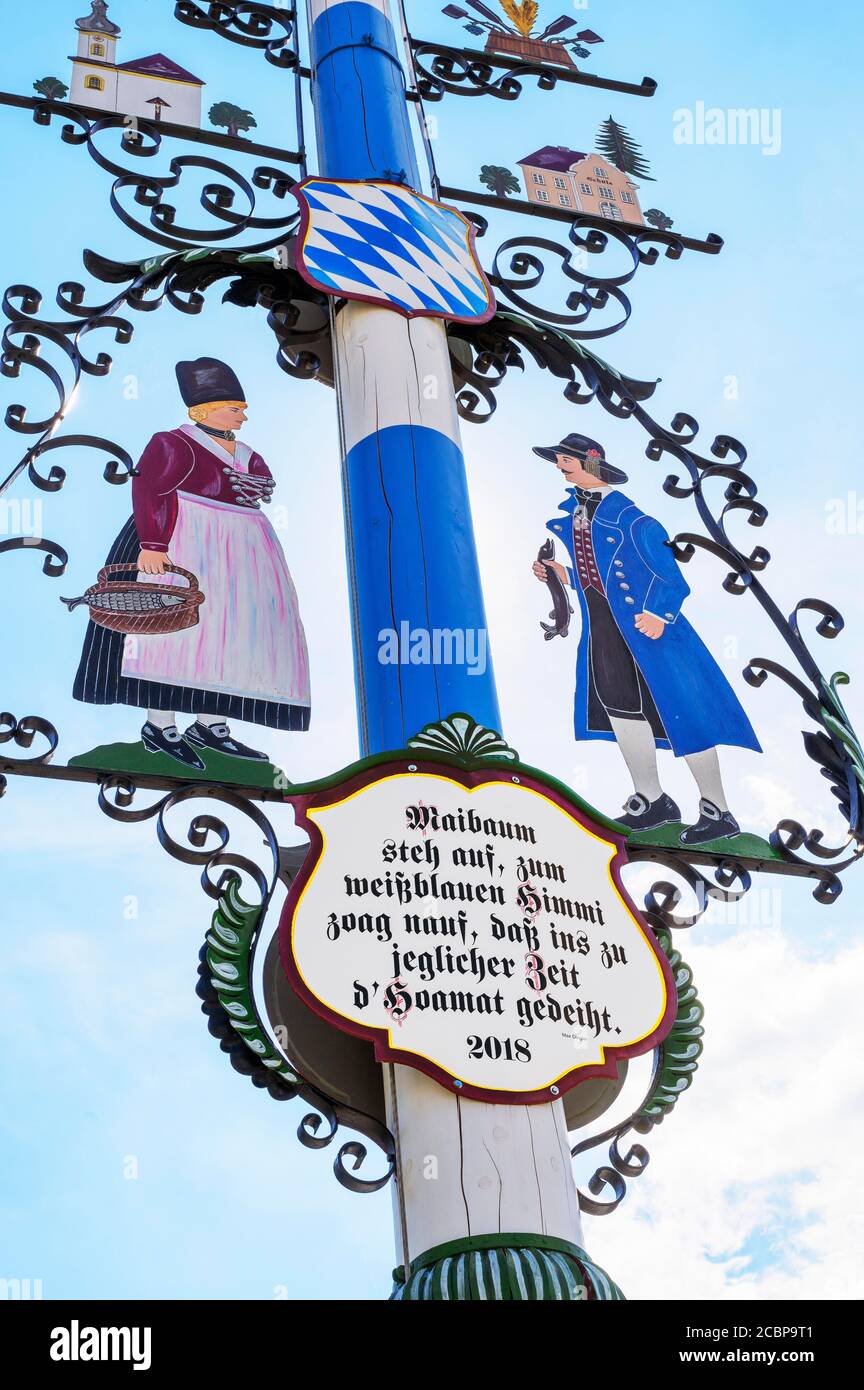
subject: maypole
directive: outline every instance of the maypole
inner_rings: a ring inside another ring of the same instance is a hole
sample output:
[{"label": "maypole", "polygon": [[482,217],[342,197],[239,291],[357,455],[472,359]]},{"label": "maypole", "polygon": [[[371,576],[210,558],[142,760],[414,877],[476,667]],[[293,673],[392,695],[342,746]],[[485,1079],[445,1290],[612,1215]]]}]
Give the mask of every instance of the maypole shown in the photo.
[{"label": "maypole", "polygon": [[[2,298],[4,376],[55,388],[47,418],[13,403],[5,426],[26,439],[19,459],[0,481],[2,505],[21,509],[15,489],[60,493],[67,475],[55,450],[90,451],[107,482],[131,485],[130,512],[93,584],[85,526],[69,552],[56,540],[22,530],[0,539],[5,566],[35,552],[49,582],[74,571],[65,606],[87,612],[76,700],[136,710],[141,735],[58,758],[61,733],[41,714],[0,714],[0,797],[11,777],[98,787],[98,806],[115,823],[154,822],[162,849],[196,869],[214,905],[196,987],[211,1031],[234,1066],[277,1100],[303,1100],[298,1140],[313,1150],[333,1146],[335,1179],[356,1194],[393,1184],[397,1300],[620,1300],[619,1288],[588,1259],[580,1217],[617,1210],[649,1151],[639,1141],[668,1116],[690,1085],[701,1055],[703,1007],[674,933],[698,922],[712,901],[737,902],[758,874],[808,880],[818,903],[835,902],[864,845],[864,752],[838,692],[849,677],[824,674],[802,629],[809,618],[820,638],[834,638],[844,619],[832,603],[803,597],[787,618],[765,584],[770,552],[732,529],[744,521],[761,528],[767,517],[743,444],[727,433],[702,446],[689,412],[648,411],[657,381],[628,376],[594,351],[629,322],[631,283],[641,268],[676,262],[685,251],[717,256],[724,242],[681,235],[659,207],[641,212],[637,181],[649,178],[639,147],[611,114],[590,149],[548,144],[505,166],[483,165],[479,181],[490,191],[449,187],[432,168],[432,198],[423,194],[408,112],[412,103],[470,96],[516,103],[527,85],[652,97],[658,84],[598,76],[580,66],[601,38],[570,15],[540,27],[537,4],[446,5],[482,49],[413,37],[398,0],[307,0],[310,66],[304,66],[295,7],[260,0],[175,0],[175,18],[259,54],[267,73],[293,88],[295,136],[292,149],[200,128],[202,81],[156,54],[136,109],[103,85],[119,30],[101,0],[76,22],[80,101],[57,78],[34,83],[37,94],[0,93],[112,175],[111,206],[139,249],[127,260],[84,251],[86,272],[112,289],[85,306],[84,289],[66,276],[44,318],[41,293],[16,279]],[[296,783],[224,721],[298,733],[311,726],[305,637],[286,557],[262,511],[281,481],[239,431],[246,417],[245,367],[203,355],[174,365],[189,424],[126,442],[67,431],[67,413],[88,377],[105,376],[112,360],[89,336],[113,330],[118,345],[133,339],[132,317],[163,304],[195,316],[214,285],[274,333],[278,364],[299,391],[313,378],[336,388],[360,759],[305,785]],[[538,646],[579,628],[575,655],[575,736],[617,742],[635,787],[623,814],[592,807],[558,779],[525,762],[504,739],[490,652],[459,421],[488,421],[510,370],[538,366],[577,405],[643,430],[631,458],[607,460],[603,443],[561,422],[532,448],[550,476],[573,483],[548,526],[534,566]],[[846,829],[840,838],[784,817],[767,840],[739,826],[725,800],[716,745],[760,750],[734,689],[681,610],[692,605],[681,569],[700,549],[720,562],[727,594],[746,596],[789,652],[790,667],[752,656],[740,675],[752,688],[772,678],[801,700],[804,752],[830,784]],[[637,456],[643,493],[658,464],[665,493],[691,509],[689,527],[672,536],[620,488]],[[660,784],[656,749],[668,747],[688,764],[700,794],[692,824]],[[153,119],[156,58],[192,90],[185,123]],[[535,219],[480,262],[474,241],[479,209]],[[625,1117],[610,1118],[634,1058],[652,1058],[648,1090]],[[204,227],[178,221],[175,189],[203,179]],[[621,872],[640,861],[662,876],[638,909]],[[316,124],[316,164],[307,172],[303,84],[309,80]],[[156,155],[177,142],[196,147],[155,173]],[[598,1162],[583,1191],[574,1182],[573,1157]],[[253,860],[234,840],[229,820],[264,848]],[[363,1167],[370,1141],[387,1160],[377,1177]]]},{"label": "maypole", "polygon": [[[367,754],[400,747],[424,726],[461,710],[491,729],[501,729],[492,663],[481,672],[466,662],[413,664],[408,646],[414,633],[459,632],[469,636],[462,649],[486,648],[486,624],[445,325],[440,318],[408,318],[388,308],[347,301],[335,316],[334,337],[342,443],[346,538],[352,606],[358,715],[362,751]],[[397,1140],[396,1222],[400,1264],[407,1266],[445,1245],[449,1255],[475,1249],[519,1247],[519,1233],[580,1247],[581,1227],[561,1101],[535,1109],[495,1106],[454,1097],[419,1071],[388,1064],[388,1117]],[[307,0],[320,174],[332,179],[393,181],[419,191],[420,181],[410,130],[405,81],[389,0]],[[381,661],[384,632],[395,632],[399,662]]]}]

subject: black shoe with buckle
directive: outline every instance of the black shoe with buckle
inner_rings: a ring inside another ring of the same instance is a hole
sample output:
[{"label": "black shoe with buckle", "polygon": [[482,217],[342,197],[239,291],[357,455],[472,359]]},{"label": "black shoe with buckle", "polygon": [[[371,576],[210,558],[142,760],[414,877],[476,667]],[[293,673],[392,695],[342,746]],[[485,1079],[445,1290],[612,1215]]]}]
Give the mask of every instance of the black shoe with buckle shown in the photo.
[{"label": "black shoe with buckle", "polygon": [[699,803],[700,817],[696,823],[686,828],[679,837],[682,845],[693,846],[716,840],[735,836],[740,833],[740,826],[728,810],[723,812],[709,800],[702,798]]},{"label": "black shoe with buckle", "polygon": [[205,771],[205,765],[194,751],[186,742],[175,725],[162,729],[147,721],[141,731],[142,742],[146,750],[152,753],[161,752],[184,766],[197,771]]},{"label": "black shoe with buckle", "polygon": [[634,793],[625,804],[625,814],[617,818],[619,823],[630,829],[639,831],[654,829],[667,824],[681,821],[680,809],[668,795],[664,793],[652,803],[641,793]]},{"label": "black shoe with buckle", "polygon": [[242,759],[269,762],[268,755],[252,748],[232,738],[229,727],[225,722],[207,726],[196,720],[186,731],[184,737],[187,742],[195,747],[217,751],[228,756]]}]

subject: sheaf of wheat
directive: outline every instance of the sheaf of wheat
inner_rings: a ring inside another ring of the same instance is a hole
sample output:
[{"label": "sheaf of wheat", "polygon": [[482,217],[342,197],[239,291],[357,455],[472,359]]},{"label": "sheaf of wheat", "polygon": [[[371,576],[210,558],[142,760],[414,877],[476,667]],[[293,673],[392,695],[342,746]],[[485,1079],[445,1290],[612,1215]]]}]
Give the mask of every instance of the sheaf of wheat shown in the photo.
[{"label": "sheaf of wheat", "polygon": [[537,18],[538,12],[538,5],[537,0],[499,0],[501,6],[508,18],[520,34],[525,38],[529,37]]}]

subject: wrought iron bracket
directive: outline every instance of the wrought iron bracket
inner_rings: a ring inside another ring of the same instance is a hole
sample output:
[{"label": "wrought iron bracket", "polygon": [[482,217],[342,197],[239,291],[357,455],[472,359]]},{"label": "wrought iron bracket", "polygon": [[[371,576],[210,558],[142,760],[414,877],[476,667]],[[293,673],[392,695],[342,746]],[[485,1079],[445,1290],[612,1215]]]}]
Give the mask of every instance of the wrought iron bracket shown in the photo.
[{"label": "wrought iron bracket", "polygon": [[[497,196],[450,186],[442,185],[439,190],[441,198],[460,204],[465,203],[556,222],[569,224],[575,231],[593,229],[602,233],[613,233],[617,230],[633,238],[637,245],[652,243],[667,246],[666,256],[677,260],[685,249],[712,255],[718,255],[724,244],[723,238],[712,232],[703,239],[688,237],[642,224],[624,221],[613,223],[607,218],[602,218],[583,213],[576,214],[551,206],[546,208],[524,199]],[[485,230],[485,219],[463,210],[464,214],[474,221],[482,235]]]},{"label": "wrought iron bracket", "polygon": [[191,0],[176,0],[174,16],[182,23],[200,30],[208,30],[233,43],[262,51],[268,62],[282,69],[295,69],[298,64],[296,9],[294,5],[277,6],[254,0],[242,0],[226,3],[222,0],[207,0],[203,5]]},{"label": "wrought iron bracket", "polygon": [[469,96],[487,95],[506,101],[516,100],[522,94],[524,82],[536,82],[538,91],[551,91],[560,83],[580,85],[644,97],[654,97],[658,83],[648,76],[636,83],[601,77],[578,69],[560,65],[533,63],[499,53],[456,47],[438,42],[419,39],[412,36],[410,40],[419,96],[426,101],[439,101],[446,94]]},{"label": "wrought iron bracket", "polygon": [[[678,1004],[675,1021],[668,1036],[654,1054],[654,1064],[647,1092],[637,1108],[626,1120],[576,1144],[571,1150],[572,1158],[608,1143],[608,1161],[597,1168],[588,1181],[588,1193],[578,1191],[580,1210],[592,1216],[608,1215],[617,1209],[626,1195],[626,1180],[642,1176],[651,1158],[645,1146],[634,1141],[623,1154],[621,1144],[632,1133],[647,1135],[671,1113],[680,1097],[692,1084],[702,1050],[704,1010],[693,982],[692,971],[673,945],[669,931],[648,912],[647,916],[661,947],[668,958],[675,982]],[[606,1187],[612,1191],[612,1200],[597,1200]]]}]

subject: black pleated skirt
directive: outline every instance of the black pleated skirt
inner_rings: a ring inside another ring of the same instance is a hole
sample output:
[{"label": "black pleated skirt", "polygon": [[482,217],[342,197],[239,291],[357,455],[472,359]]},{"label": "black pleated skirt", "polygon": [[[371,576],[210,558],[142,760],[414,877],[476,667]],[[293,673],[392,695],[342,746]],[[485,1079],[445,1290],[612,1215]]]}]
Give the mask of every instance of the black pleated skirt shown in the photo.
[{"label": "black pleated skirt", "polygon": [[[182,686],[175,686],[122,675],[124,635],[101,626],[90,620],[88,624],[80,662],[73,686],[73,697],[82,702],[99,705],[118,704],[130,705],[142,710],[150,709],[190,714],[202,713],[287,731],[305,731],[309,727],[310,711],[309,707]],[[130,517],[111,548],[105,564],[130,563],[130,578],[136,574],[140,543],[134,520]]]}]

